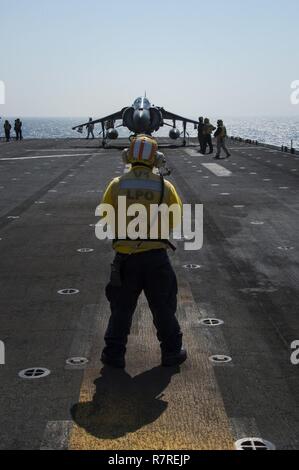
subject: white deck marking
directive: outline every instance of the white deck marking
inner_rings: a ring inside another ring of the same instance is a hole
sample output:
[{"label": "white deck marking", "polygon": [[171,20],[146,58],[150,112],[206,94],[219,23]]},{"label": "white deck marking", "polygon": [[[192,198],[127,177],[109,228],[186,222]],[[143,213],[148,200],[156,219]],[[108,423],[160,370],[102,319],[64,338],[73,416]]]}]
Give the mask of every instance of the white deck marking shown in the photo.
[{"label": "white deck marking", "polygon": [[217,176],[225,177],[233,175],[231,174],[233,173],[222,166],[216,163],[202,163],[202,165],[210,171]]},{"label": "white deck marking", "polygon": [[4,161],[21,160],[39,159],[52,158],[56,158],[69,157],[82,156],[86,156],[93,155],[90,153],[84,153],[86,154],[81,153],[79,154],[71,154],[53,155],[39,156],[21,157],[5,158],[1,158],[0,161]]},{"label": "white deck marking", "polygon": [[199,156],[197,155],[205,156],[199,152],[197,151],[199,150],[191,149],[184,149],[184,153],[185,151],[188,155],[193,156]]}]

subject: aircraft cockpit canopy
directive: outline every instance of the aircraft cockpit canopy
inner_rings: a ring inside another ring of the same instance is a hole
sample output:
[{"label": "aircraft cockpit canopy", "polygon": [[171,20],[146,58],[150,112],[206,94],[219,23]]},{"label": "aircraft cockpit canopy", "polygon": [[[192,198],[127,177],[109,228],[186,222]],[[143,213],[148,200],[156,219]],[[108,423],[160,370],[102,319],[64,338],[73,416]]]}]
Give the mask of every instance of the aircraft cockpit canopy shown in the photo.
[{"label": "aircraft cockpit canopy", "polygon": [[139,97],[134,101],[133,105],[134,109],[140,109],[138,110],[146,109],[150,109],[150,104],[149,100],[145,97]]}]

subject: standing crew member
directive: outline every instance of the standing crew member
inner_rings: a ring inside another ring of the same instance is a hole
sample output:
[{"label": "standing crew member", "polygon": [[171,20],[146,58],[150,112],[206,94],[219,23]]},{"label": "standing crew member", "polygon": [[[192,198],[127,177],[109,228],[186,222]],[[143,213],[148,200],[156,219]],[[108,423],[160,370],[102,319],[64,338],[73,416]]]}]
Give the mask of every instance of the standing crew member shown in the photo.
[{"label": "standing crew member", "polygon": [[[175,315],[177,306],[177,283],[176,276],[168,258],[167,247],[172,244],[168,241],[160,238],[150,239],[148,235],[151,221],[147,223],[147,240],[118,239],[114,240],[113,247],[116,253],[112,266],[110,281],[106,288],[106,297],[110,303],[111,315],[105,337],[106,345],[102,353],[101,359],[104,364],[121,368],[125,368],[125,358],[127,339],[130,331],[133,315],[140,295],[143,290],[151,311],[161,349],[162,366],[173,366],[183,363],[187,357],[187,353],[182,347],[182,333]],[[161,176],[153,173],[153,166],[159,166],[160,155],[157,143],[151,136],[140,135],[133,138],[129,149],[124,151],[124,160],[132,165],[131,170],[126,174],[111,181],[103,197],[103,203],[112,205],[117,214],[118,196],[125,196],[129,207],[133,204],[142,204],[146,211],[148,221],[151,204],[165,204],[169,207],[173,204],[178,204],[181,217],[182,203],[173,185]],[[171,229],[177,224],[174,217],[169,220]],[[127,229],[130,218],[125,216]]]},{"label": "standing crew member", "polygon": [[199,117],[198,120],[199,121],[197,126],[198,134],[198,139],[200,147],[200,152],[203,153],[204,142],[203,133],[204,128],[203,117]]},{"label": "standing crew member", "polygon": [[92,118],[89,118],[89,122],[86,126],[88,133],[86,139],[89,139],[90,134],[91,135],[93,140],[95,138],[94,135],[94,124],[92,122]]},{"label": "standing crew member", "polygon": [[22,121],[21,123],[20,119],[16,119],[14,128],[16,135],[16,140],[21,140],[23,139],[22,132]]},{"label": "standing crew member", "polygon": [[208,118],[205,118],[204,120],[203,135],[203,152],[205,155],[206,151],[208,145],[209,147],[209,154],[212,154],[213,152],[213,147],[211,134],[216,128],[210,122]]},{"label": "standing crew member", "polygon": [[5,134],[6,142],[9,142],[10,141],[10,137],[11,127],[12,127],[8,120],[5,120],[4,126],[4,130]]},{"label": "standing crew member", "polygon": [[218,120],[217,123],[217,129],[215,133],[214,134],[215,139],[216,137],[217,145],[217,152],[214,158],[219,159],[220,159],[221,149],[223,149],[226,154],[226,158],[230,157],[230,154],[226,146],[225,142],[227,134],[226,128],[224,125],[222,120]]}]

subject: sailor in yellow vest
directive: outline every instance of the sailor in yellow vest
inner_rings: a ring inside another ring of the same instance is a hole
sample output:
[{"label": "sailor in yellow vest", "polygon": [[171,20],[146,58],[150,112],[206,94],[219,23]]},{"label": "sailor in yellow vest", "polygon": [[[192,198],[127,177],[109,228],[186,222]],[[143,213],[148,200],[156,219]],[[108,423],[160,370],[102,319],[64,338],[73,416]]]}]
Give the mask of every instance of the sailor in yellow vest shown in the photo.
[{"label": "sailor in yellow vest", "polygon": [[[182,347],[182,333],[176,317],[177,301],[177,283],[176,276],[168,258],[167,249],[171,243],[158,237],[154,240],[148,238],[135,240],[121,237],[114,239],[113,246],[116,253],[112,266],[110,280],[106,288],[106,297],[110,303],[111,315],[105,335],[105,341],[106,345],[102,353],[101,359],[104,364],[114,367],[124,368],[127,339],[130,332],[133,315],[140,295],[143,290],[151,311],[161,349],[162,366],[172,366],[180,364],[186,360],[188,354]],[[119,196],[126,196],[127,206],[138,203],[143,205],[149,214],[151,204],[156,204],[158,208],[162,203],[167,205],[178,204],[181,212],[182,204],[174,186],[160,175],[153,172],[153,168],[158,166],[163,154],[159,154],[157,142],[151,137],[144,135],[138,135],[131,140],[130,148],[124,151],[124,161],[131,164],[131,170],[122,176],[114,179],[109,184],[103,197],[102,203],[111,204],[117,213]],[[174,226],[176,222],[174,217],[169,220],[170,226]],[[130,221],[126,214],[126,226]],[[147,226],[147,234],[150,227],[150,221]]]},{"label": "sailor in yellow vest", "polygon": [[226,154],[226,158],[230,157],[230,154],[227,148],[225,143],[227,135],[226,127],[224,125],[222,120],[218,120],[217,123],[217,129],[214,134],[215,139],[216,137],[217,147],[217,152],[214,158],[219,159],[220,159],[221,149],[223,149]]}]

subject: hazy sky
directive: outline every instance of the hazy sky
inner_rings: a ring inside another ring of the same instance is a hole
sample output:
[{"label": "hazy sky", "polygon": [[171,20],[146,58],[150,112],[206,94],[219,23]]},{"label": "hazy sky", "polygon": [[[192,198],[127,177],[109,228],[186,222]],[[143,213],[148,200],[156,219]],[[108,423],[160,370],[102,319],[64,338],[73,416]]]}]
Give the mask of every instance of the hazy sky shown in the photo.
[{"label": "hazy sky", "polygon": [[192,117],[200,115],[299,115],[299,105],[295,106],[290,104],[291,82],[299,78],[299,0],[251,0],[246,2],[239,0],[215,0],[211,2],[198,0],[115,0],[111,1],[93,0],[23,0],[16,2],[0,0],[0,79],[6,84],[6,105],[0,105],[0,115],[41,116],[101,116],[128,105],[145,90],[153,103],[175,112]]}]

